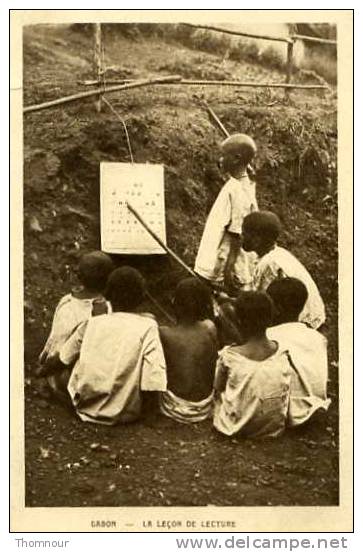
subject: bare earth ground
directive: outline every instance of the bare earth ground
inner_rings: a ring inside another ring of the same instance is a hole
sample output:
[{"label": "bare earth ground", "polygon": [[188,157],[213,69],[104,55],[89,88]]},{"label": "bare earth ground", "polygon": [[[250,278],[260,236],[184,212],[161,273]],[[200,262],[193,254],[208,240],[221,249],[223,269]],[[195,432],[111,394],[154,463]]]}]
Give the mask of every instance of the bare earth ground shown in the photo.
[{"label": "bare earth ground", "polygon": [[[206,216],[222,183],[216,167],[217,145],[221,138],[194,96],[203,94],[230,131],[251,132],[260,147],[256,165],[260,208],[273,208],[281,217],[286,228],[281,243],[291,249],[313,273],[327,306],[330,370],[329,393],[333,403],[327,415],[309,428],[287,433],[277,440],[226,439],[213,430],[209,421],[189,428],[157,415],[131,425],[110,428],[85,424],[52,400],[41,397],[33,374],[37,356],[48,333],[55,305],[75,280],[72,270],[81,251],[99,247],[99,161],[129,161],[123,129],[106,105],[98,115],[91,100],[24,116],[25,375],[26,475],[26,505],[33,506],[320,505],[339,504],[338,439],[337,255],[336,210],[336,106],[334,94],[295,93],[285,102],[282,92],[255,91],[251,89],[157,87],[116,94],[108,97],[126,120],[136,161],[162,163],[165,167],[168,244],[191,266],[195,256]],[[129,78],[177,73],[189,78],[230,78],[279,82],[284,76],[256,65],[238,63],[210,54],[197,52],[141,34],[135,40],[111,32],[106,35],[106,64],[115,66],[114,76]],[[78,81],[92,77],[92,38],[86,31],[62,27],[28,27],[24,33],[24,104],[37,103],[83,90]],[[148,279],[150,290],[168,310],[176,281],[183,276],[180,268],[167,259],[142,258],[127,260],[140,268]]]}]

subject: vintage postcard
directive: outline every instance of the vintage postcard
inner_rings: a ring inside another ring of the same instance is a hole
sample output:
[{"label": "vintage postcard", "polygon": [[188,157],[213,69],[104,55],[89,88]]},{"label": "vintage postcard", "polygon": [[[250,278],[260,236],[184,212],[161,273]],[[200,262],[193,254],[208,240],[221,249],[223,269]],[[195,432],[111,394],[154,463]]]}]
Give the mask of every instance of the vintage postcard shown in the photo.
[{"label": "vintage postcard", "polygon": [[353,10],[10,10],[11,46],[11,532],[296,532],[353,531],[353,358],[352,354],[353,72]]}]

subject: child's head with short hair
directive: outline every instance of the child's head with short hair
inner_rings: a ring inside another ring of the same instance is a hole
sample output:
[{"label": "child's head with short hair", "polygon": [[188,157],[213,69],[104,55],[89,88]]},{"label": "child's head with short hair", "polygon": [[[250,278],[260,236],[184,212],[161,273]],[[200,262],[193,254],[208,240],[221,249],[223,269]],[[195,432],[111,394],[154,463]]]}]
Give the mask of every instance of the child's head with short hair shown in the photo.
[{"label": "child's head with short hair", "polygon": [[281,229],[281,223],[279,217],[271,211],[256,211],[249,214],[244,218],[242,228],[242,246],[245,251],[256,251],[258,254],[263,251],[267,250],[275,244],[280,233]]},{"label": "child's head with short hair", "polygon": [[174,300],[174,309],[176,316],[178,322],[194,323],[200,321],[210,318],[213,312],[212,299],[212,293],[208,286],[197,279],[197,278],[190,277],[182,280],[178,283],[175,293]]},{"label": "child's head with short hair", "polygon": [[265,292],[251,291],[241,291],[234,304],[236,316],[241,333],[244,339],[249,339],[255,337],[264,337],[267,328],[271,325],[273,313],[273,303],[270,297]]},{"label": "child's head with short hair", "polygon": [[273,319],[274,324],[279,324],[297,321],[308,297],[308,292],[304,283],[295,278],[289,277],[279,278],[271,283],[266,291],[273,301],[275,309],[274,320]]},{"label": "child's head with short hair", "polygon": [[115,269],[109,276],[105,292],[105,298],[110,301],[111,304],[114,311],[132,311],[138,307],[143,301],[145,292],[145,283],[143,278],[139,271],[129,266],[125,266]]},{"label": "child's head with short hair", "polygon": [[238,133],[240,134],[233,134],[223,141],[221,145],[222,154],[221,165],[222,163],[222,168],[232,176],[236,175],[240,172],[247,169],[247,167],[252,160],[257,150],[254,140],[249,135]]},{"label": "child's head with short hair", "polygon": [[88,290],[92,292],[103,292],[109,275],[113,269],[113,263],[109,255],[100,251],[92,251],[92,252],[82,255],[78,267],[78,277],[83,286]]}]

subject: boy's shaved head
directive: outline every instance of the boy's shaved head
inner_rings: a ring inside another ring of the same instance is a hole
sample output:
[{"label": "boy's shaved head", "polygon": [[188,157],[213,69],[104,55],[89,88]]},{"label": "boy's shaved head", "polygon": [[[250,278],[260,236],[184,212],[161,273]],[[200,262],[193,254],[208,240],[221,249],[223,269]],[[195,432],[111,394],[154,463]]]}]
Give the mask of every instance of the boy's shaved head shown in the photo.
[{"label": "boy's shaved head", "polygon": [[249,136],[245,134],[240,133],[229,136],[226,140],[224,140],[221,145],[222,151],[224,155],[232,155],[239,158],[246,166],[251,161],[256,153],[257,149],[256,145],[253,139]]},{"label": "boy's shaved head", "polygon": [[212,299],[212,294],[211,290],[208,286],[197,279],[192,277],[181,280],[178,284],[175,292],[174,303],[174,308],[178,321],[183,320],[193,323],[210,317],[213,312]]},{"label": "boy's shaved head", "polygon": [[109,276],[105,292],[106,299],[110,301],[114,310],[120,310],[124,311],[133,310],[142,303],[145,291],[145,282],[140,272],[137,270],[129,266],[124,266],[114,270]]},{"label": "boy's shaved head", "polygon": [[281,223],[279,217],[271,211],[256,211],[249,214],[244,218],[242,228],[242,246],[245,251],[256,251],[259,255],[267,246],[271,246],[275,244],[281,230]]},{"label": "boy's shaved head", "polygon": [[266,236],[267,237],[272,239],[270,240],[276,241],[280,233],[281,229],[281,223],[279,217],[274,213],[270,211],[256,211],[249,214],[244,218],[243,225],[243,229],[245,232],[252,231],[257,233],[262,236]]},{"label": "boy's shaved head", "polygon": [[266,292],[273,300],[275,307],[275,323],[281,323],[289,321],[297,321],[300,314],[303,309],[308,297],[308,292],[304,283],[296,278],[288,277],[275,279],[267,288]]},{"label": "boy's shaved head", "polygon": [[235,310],[237,318],[242,335],[246,338],[257,337],[263,335],[267,328],[271,325],[273,312],[273,303],[270,297],[265,292],[251,291],[241,291],[235,302]]},{"label": "boy's shaved head", "polygon": [[82,256],[79,263],[78,270],[78,276],[81,282],[88,290],[102,292],[106,286],[107,279],[113,268],[113,263],[109,255],[100,251],[93,251]]}]

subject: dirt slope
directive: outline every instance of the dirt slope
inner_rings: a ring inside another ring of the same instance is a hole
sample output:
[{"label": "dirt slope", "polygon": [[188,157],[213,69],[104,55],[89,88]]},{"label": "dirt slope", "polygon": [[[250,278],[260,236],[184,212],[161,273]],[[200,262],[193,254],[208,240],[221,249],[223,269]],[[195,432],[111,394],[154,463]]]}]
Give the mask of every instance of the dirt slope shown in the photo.
[{"label": "dirt slope", "polygon": [[[230,131],[250,132],[260,147],[255,167],[260,207],[277,211],[286,227],[281,241],[303,261],[316,279],[327,306],[330,365],[330,395],[334,401],[326,418],[303,432],[287,434],[277,441],[226,440],[215,433],[207,423],[188,429],[156,416],[131,426],[110,429],[83,424],[59,407],[39,397],[32,373],[39,352],[50,325],[55,303],[74,281],[72,269],[79,254],[86,249],[99,247],[99,161],[129,161],[123,127],[106,106],[97,115],[91,100],[24,116],[25,353],[27,481],[27,504],[36,506],[67,505],[189,505],[338,504],[337,290],[336,179],[336,105],[333,97],[302,93],[294,93],[286,103],[282,92],[224,89],[156,87],[112,95],[109,99],[126,121],[136,161],[164,163],[165,171],[168,245],[192,266],[208,211],[222,183],[216,167],[220,134],[214,129],[196,97],[203,94]],[[278,72],[235,62],[140,35],[134,41],[113,31],[106,36],[106,65],[114,67],[113,75],[127,78],[175,73],[196,78],[245,78],[249,80],[283,80]],[[24,34],[24,104],[37,103],[84,89],[77,81],[92,77],[92,37],[76,28],[58,27],[28,27]],[[143,258],[131,261],[143,271],[155,296],[168,308],[176,281],[183,276],[180,268],[167,259]],[[94,451],[89,447],[93,442],[104,444],[109,449]]]}]

